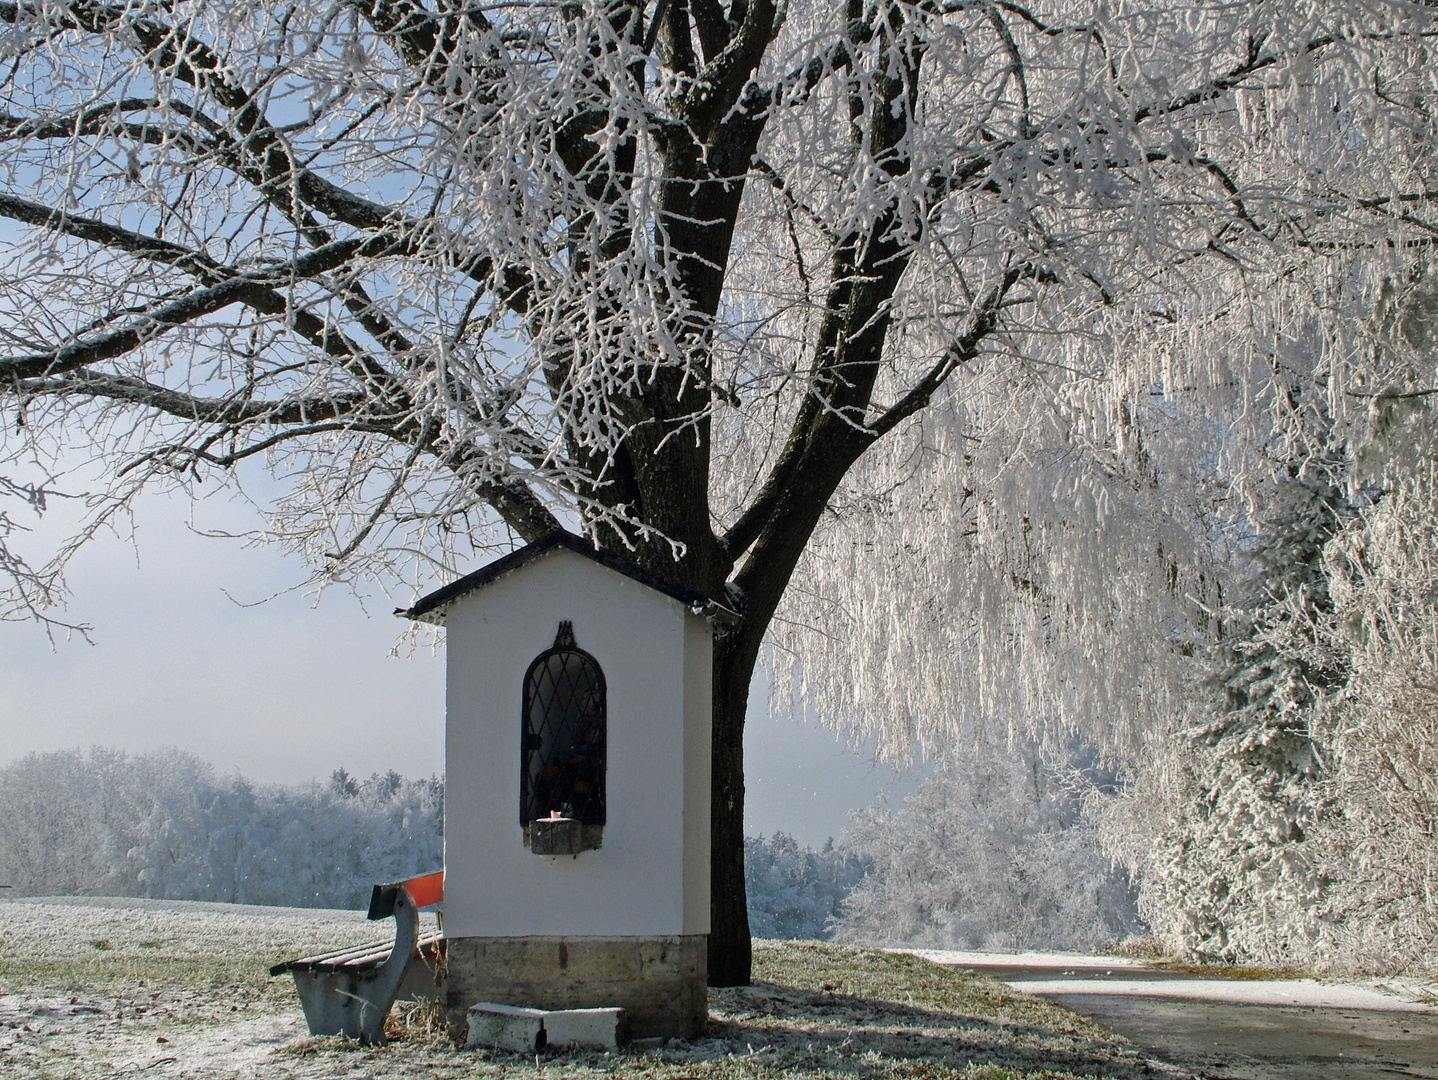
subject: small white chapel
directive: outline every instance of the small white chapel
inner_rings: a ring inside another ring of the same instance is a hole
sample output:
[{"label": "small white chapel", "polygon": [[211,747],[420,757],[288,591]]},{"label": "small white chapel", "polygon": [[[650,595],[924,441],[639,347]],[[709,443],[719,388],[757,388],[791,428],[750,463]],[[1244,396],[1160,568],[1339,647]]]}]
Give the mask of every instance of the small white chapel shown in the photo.
[{"label": "small white chapel", "polygon": [[706,956],[709,921],[712,626],[730,613],[707,598],[672,584],[567,532],[556,532],[430,594],[397,615],[446,627],[447,662],[444,911],[446,1011],[453,1029],[477,1001],[544,1009],[622,1007],[631,1037],[696,1036],[707,1016]]}]

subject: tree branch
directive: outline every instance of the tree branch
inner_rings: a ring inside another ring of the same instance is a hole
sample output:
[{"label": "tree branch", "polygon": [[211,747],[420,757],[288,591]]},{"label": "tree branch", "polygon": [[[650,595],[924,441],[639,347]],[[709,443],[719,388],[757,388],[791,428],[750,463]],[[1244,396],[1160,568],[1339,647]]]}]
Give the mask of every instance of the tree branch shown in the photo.
[{"label": "tree branch", "polygon": [[[1135,124],[1151,119],[1159,118],[1215,98],[1238,86],[1250,75],[1276,64],[1280,58],[1274,53],[1260,54],[1255,52],[1249,59],[1231,68],[1228,73],[1183,94],[1177,95],[1160,105],[1140,107],[1133,115],[1132,119]],[[1313,53],[1335,43],[1337,39],[1329,36],[1322,36],[1307,43],[1302,52]]]},{"label": "tree branch", "polygon": [[[272,314],[277,300],[283,313],[292,310],[292,300],[275,290],[337,269],[354,258],[394,253],[398,246],[388,237],[342,240],[296,257],[291,262],[262,270],[238,273],[144,313],[135,323],[83,341],[74,341],[40,353],[0,358],[0,380],[22,379],[71,371],[123,355],[166,332],[238,302]],[[331,332],[327,324],[310,315],[321,324],[311,329],[324,341]],[[172,254],[161,241],[152,248],[161,257]],[[359,351],[347,344],[338,354],[353,358]]]},{"label": "tree branch", "polygon": [[991,287],[971,310],[965,328],[923,378],[900,399],[867,425],[868,442],[876,441],[903,421],[927,406],[935,393],[956,369],[976,357],[983,341],[995,330],[999,313],[1008,292],[1016,282],[1029,273],[1028,267],[1008,269],[1000,282]]},{"label": "tree branch", "polygon": [[205,398],[179,391],[132,376],[88,371],[18,381],[19,392],[26,397],[58,397],[77,396],[126,402],[192,422],[232,426],[259,424],[308,424],[345,418],[370,417],[365,429],[380,433],[392,433],[393,423],[382,427],[376,414],[364,406],[374,404],[371,396],[360,391],[339,392],[313,397],[253,401],[248,391],[220,398]]},{"label": "tree branch", "polygon": [[[81,372],[17,383],[21,395],[79,396],[132,403],[185,420],[231,430],[259,426],[280,426],[282,430],[228,455],[211,455],[199,448],[178,446],[160,447],[126,466],[130,470],[147,460],[176,455],[225,467],[287,441],[325,433],[374,434],[412,446],[414,453],[431,453],[459,475],[467,468],[482,468],[488,463],[482,451],[468,440],[452,446],[443,445],[438,424],[416,424],[410,410],[382,416],[373,410],[374,396],[363,392],[341,393],[315,397],[255,401],[242,394],[224,398],[203,398],[127,376],[90,372]],[[473,482],[473,490],[522,536],[533,542],[562,526],[529,487],[514,477]]]},{"label": "tree branch", "polygon": [[720,4],[715,0],[691,0],[689,6],[699,38],[704,62],[708,63],[718,56],[730,42],[732,28],[728,22]]},{"label": "tree branch", "polygon": [[122,133],[137,141],[155,145],[178,138],[181,134],[153,124],[138,124],[115,119],[125,113],[159,110],[159,101],[149,98],[126,98],[116,101],[103,103],[66,115],[47,118],[21,117],[0,113],[0,139],[13,140],[32,138],[47,140],[83,136],[111,136]]}]

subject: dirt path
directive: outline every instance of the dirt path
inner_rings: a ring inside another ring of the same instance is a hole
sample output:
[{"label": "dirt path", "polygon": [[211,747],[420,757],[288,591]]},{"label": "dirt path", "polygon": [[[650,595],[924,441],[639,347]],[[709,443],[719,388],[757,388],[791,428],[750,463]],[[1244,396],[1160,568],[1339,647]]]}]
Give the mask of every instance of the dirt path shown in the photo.
[{"label": "dirt path", "polygon": [[1292,980],[1245,981],[1208,979],[1151,967],[1127,959],[1046,954],[991,954],[926,951],[919,954],[941,963],[977,970],[1071,1009],[1123,1036],[1155,1058],[1218,1080],[1390,1080],[1400,1077],[1438,1078],[1438,1012],[1399,988]]}]

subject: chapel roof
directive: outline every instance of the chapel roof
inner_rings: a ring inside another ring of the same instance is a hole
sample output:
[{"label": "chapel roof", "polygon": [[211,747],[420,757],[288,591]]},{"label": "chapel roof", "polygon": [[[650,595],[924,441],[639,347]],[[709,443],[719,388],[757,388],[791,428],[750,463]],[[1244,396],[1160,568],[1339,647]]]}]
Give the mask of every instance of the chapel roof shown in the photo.
[{"label": "chapel roof", "polygon": [[681,603],[697,613],[723,621],[738,617],[730,609],[700,593],[669,581],[626,558],[596,548],[588,541],[564,530],[556,530],[540,540],[520,548],[420,598],[408,609],[395,609],[396,616],[437,625],[444,625],[450,606],[457,600],[484,587],[553,551],[562,548],[625,576]]}]

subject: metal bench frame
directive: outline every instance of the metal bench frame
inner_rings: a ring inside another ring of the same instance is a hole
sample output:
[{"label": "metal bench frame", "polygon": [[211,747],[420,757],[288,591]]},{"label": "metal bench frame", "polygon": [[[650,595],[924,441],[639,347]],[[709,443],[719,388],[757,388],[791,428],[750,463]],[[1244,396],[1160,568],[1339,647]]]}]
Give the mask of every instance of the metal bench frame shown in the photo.
[{"label": "metal bench frame", "polygon": [[434,1000],[440,996],[445,948],[442,931],[419,935],[418,908],[442,900],[442,880],[439,875],[430,875],[410,881],[375,887],[368,918],[394,917],[396,930],[393,942],[376,942],[281,963],[269,969],[272,976],[292,974],[311,1035],[343,1035],[371,1045],[384,1042],[383,1025],[395,1000],[402,996],[419,1000]]}]

